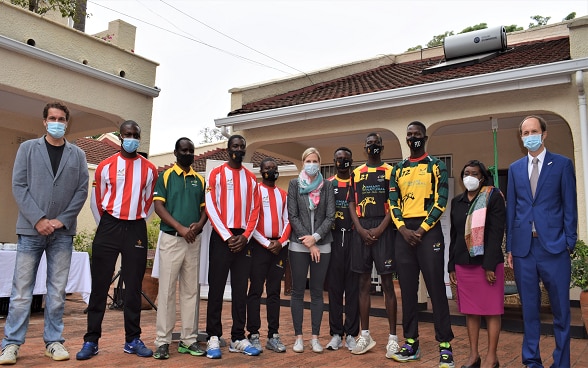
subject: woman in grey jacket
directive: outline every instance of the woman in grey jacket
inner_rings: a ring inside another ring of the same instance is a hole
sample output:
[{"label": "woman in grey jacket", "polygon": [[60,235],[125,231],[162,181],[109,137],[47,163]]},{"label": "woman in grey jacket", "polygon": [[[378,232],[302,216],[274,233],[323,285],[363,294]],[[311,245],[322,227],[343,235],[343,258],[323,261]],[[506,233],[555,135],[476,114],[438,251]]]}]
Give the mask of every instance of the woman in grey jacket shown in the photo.
[{"label": "woman in grey jacket", "polygon": [[331,229],[334,222],[335,208],[335,200],[331,182],[323,178],[320,172],[320,153],[314,148],[309,148],[302,154],[303,168],[298,177],[289,183],[288,196],[288,215],[292,230],[290,238],[289,255],[292,277],[291,312],[296,338],[293,350],[299,353],[303,352],[304,346],[302,335],[303,309],[303,301],[306,284],[306,279],[310,268],[311,321],[312,335],[310,346],[315,353],[320,353],[324,350],[318,340],[323,311],[323,287],[329,262],[332,237]]}]

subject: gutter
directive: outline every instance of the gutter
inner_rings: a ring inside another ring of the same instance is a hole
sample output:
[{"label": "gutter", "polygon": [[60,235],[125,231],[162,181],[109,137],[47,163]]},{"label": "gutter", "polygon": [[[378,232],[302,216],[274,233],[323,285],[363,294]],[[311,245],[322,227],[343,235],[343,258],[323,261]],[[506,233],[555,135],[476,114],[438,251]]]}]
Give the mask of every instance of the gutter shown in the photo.
[{"label": "gutter", "polygon": [[231,137],[231,133],[233,129],[232,130],[232,126],[221,126],[220,131],[223,136],[228,139]]},{"label": "gutter", "polygon": [[158,97],[161,90],[156,87],[149,87],[144,85],[83,64],[61,56],[0,35],[0,47],[23,55],[29,57],[70,70],[77,73],[115,85],[119,86],[152,98]]},{"label": "gutter", "polygon": [[231,126],[236,130],[242,130],[320,118],[409,105],[508,91],[571,83],[572,73],[588,70],[588,58],[582,58],[554,63],[491,73],[451,80],[430,83],[328,100],[250,113],[215,119],[215,126],[220,127]]}]

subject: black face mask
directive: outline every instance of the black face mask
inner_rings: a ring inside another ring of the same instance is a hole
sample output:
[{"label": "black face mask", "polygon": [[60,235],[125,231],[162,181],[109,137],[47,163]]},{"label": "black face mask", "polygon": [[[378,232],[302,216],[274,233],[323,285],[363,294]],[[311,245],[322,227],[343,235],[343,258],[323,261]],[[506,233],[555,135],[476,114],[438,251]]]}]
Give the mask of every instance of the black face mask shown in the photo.
[{"label": "black face mask", "polygon": [[336,168],[339,169],[346,169],[351,167],[351,160],[349,160],[344,158],[342,159],[336,159],[335,164],[336,162]]},{"label": "black face mask", "polygon": [[368,155],[377,155],[381,154],[382,148],[382,146],[376,143],[375,143],[366,147],[366,151]]},{"label": "black face mask", "polygon": [[409,137],[411,138],[407,138],[407,142],[408,142],[410,148],[415,150],[424,149],[425,141],[426,140],[423,136],[423,138],[418,138],[414,136]]},{"label": "black face mask", "polygon": [[184,167],[188,167],[192,165],[194,162],[194,156],[193,154],[181,155],[179,154],[175,157],[177,158],[177,162],[180,166]]},{"label": "black face mask", "polygon": [[230,158],[231,156],[232,160],[238,163],[241,163],[246,152],[244,151],[234,151],[230,150],[228,151]]},{"label": "black face mask", "polygon": [[277,170],[273,169],[271,169],[262,174],[263,178],[263,179],[274,182],[278,179],[279,175],[279,171],[278,173]]}]

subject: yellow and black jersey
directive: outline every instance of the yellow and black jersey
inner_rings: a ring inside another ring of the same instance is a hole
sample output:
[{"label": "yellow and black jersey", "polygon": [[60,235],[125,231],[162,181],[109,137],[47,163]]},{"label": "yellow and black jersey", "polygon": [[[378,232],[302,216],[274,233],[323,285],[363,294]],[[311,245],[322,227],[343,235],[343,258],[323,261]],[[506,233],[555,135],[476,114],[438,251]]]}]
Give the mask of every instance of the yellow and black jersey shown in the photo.
[{"label": "yellow and black jersey", "polygon": [[353,171],[352,178],[352,185],[350,195],[353,200],[355,200],[356,212],[359,218],[367,218],[382,217],[387,215],[389,211],[388,192],[390,184],[390,179],[392,170],[392,166],[386,163],[381,163],[379,166],[373,167],[364,164],[358,167]]},{"label": "yellow and black jersey", "polygon": [[344,180],[335,175],[327,180],[331,181],[333,183],[333,187],[335,198],[335,205],[336,209],[335,216],[335,220],[333,224],[333,230],[347,229],[351,229],[352,225],[352,221],[349,212],[349,208],[348,204],[351,179]]},{"label": "yellow and black jersey", "polygon": [[448,196],[448,175],[446,166],[443,161],[426,154],[416,159],[406,159],[400,162],[393,168],[389,194],[390,206],[392,217],[397,229],[404,225],[404,218],[410,218],[425,217],[421,226],[426,232],[438,221],[447,206]]}]

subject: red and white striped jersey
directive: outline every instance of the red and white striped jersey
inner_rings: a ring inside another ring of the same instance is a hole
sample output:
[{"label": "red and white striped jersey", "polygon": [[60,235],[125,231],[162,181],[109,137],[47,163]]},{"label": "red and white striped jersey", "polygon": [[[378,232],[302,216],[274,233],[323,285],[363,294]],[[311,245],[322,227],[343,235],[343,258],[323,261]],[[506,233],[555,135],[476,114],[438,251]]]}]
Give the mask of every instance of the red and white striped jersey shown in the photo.
[{"label": "red and white striped jersey", "polygon": [[255,230],[252,236],[263,246],[268,247],[270,243],[269,238],[278,239],[283,246],[288,239],[291,232],[291,227],[288,219],[287,200],[287,192],[280,188],[276,187],[269,187],[262,183],[258,183],[258,190],[261,203],[261,208],[258,222]]},{"label": "red and white striped jersey", "polygon": [[93,203],[96,207],[97,211],[101,217],[105,210],[114,217],[123,220],[129,220],[146,219],[154,210],[152,203],[154,187],[158,176],[156,167],[149,161],[140,155],[132,159],[128,159],[118,153],[101,162],[98,166],[95,173],[95,194]]},{"label": "red and white striped jersey", "polygon": [[233,235],[230,229],[245,229],[243,235],[250,240],[258,220],[260,205],[255,175],[243,166],[239,170],[231,168],[226,162],[211,171],[206,181],[207,185],[206,194],[206,211],[212,225],[216,231],[221,237],[225,241]]}]

